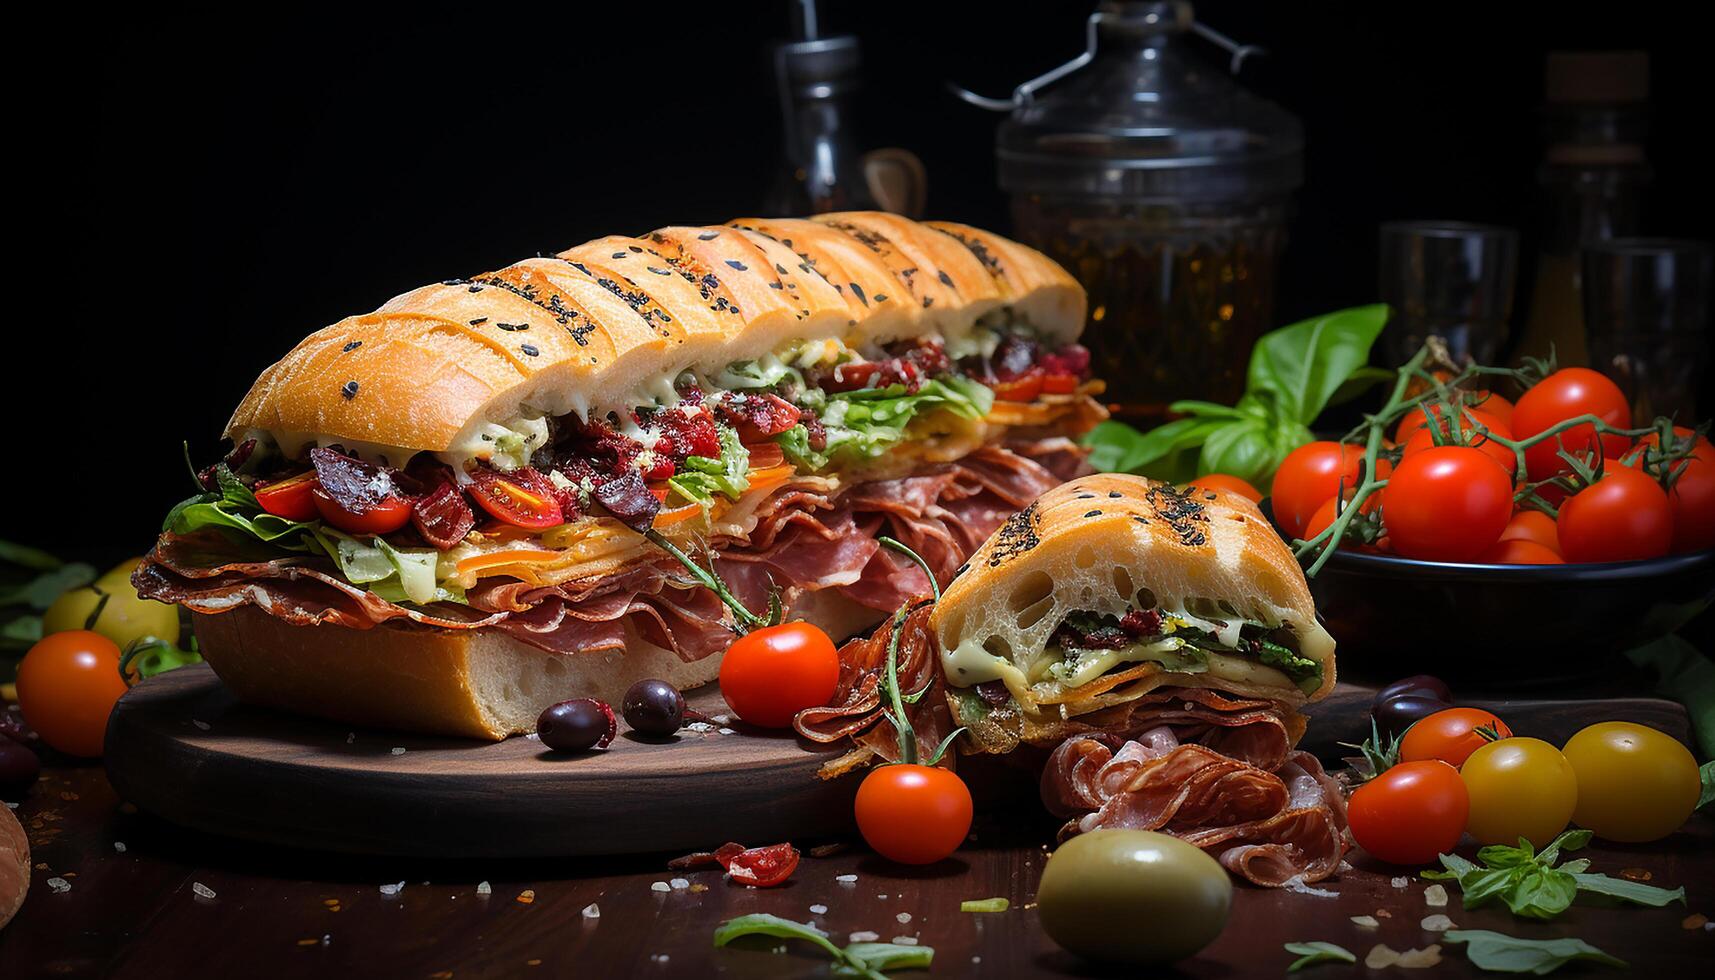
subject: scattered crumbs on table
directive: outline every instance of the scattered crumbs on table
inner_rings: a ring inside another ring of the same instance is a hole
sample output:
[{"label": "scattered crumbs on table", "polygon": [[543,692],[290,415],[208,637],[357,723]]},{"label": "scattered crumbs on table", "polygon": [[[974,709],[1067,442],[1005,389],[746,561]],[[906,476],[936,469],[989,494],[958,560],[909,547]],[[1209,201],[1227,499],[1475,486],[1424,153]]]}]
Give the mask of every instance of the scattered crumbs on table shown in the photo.
[{"label": "scattered crumbs on table", "polygon": [[668,884],[672,890],[681,890],[688,889],[690,883],[688,879],[680,877],[676,877],[669,880]]},{"label": "scattered crumbs on table", "polygon": [[1038,902],[1029,902],[1020,906],[1020,910],[1032,910],[1038,907]]},{"label": "scattered crumbs on table", "polygon": [[532,967],[539,966],[543,961],[538,958],[533,958],[526,961],[526,965]]},{"label": "scattered crumbs on table", "polygon": [[725,714],[717,714],[710,716],[710,720],[718,724],[723,725],[730,723],[731,717]]},{"label": "scattered crumbs on table", "polygon": [[1681,924],[1683,929],[1690,930],[1694,930],[1706,927],[1711,923],[1707,916],[1701,913],[1694,913],[1684,918]]},{"label": "scattered crumbs on table", "polygon": [[1350,872],[1354,870],[1352,865],[1343,858],[1333,874],[1338,875]]},{"label": "scattered crumbs on table", "polygon": [[1619,877],[1638,882],[1647,882],[1653,879],[1653,874],[1648,869],[1634,867],[1622,869],[1617,873]]},{"label": "scattered crumbs on table", "polygon": [[39,862],[34,865],[35,870],[45,870],[50,866],[45,862]]},{"label": "scattered crumbs on table", "polygon": [[848,937],[848,943],[857,943],[874,942],[879,939],[879,934],[872,931],[860,931],[850,933]]},{"label": "scattered crumbs on table", "polygon": [[382,895],[390,897],[400,895],[407,882],[401,881],[396,883],[384,883],[379,886],[379,890]]},{"label": "scattered crumbs on table", "polygon": [[689,891],[692,893],[700,893],[708,891],[708,886],[700,882],[690,884]]},{"label": "scattered crumbs on table", "polygon": [[199,731],[208,731],[211,729],[211,725],[204,721],[197,719],[192,719],[192,723]]},{"label": "scattered crumbs on table", "polygon": [[62,876],[67,879],[75,878],[78,876],[77,872],[65,871]]},{"label": "scattered crumbs on table", "polygon": [[687,730],[699,733],[707,733],[715,730],[715,726],[709,723],[700,721],[693,721],[684,726]]},{"label": "scattered crumbs on table", "polygon": [[1282,883],[1282,888],[1295,893],[1320,897],[1337,898],[1339,893],[1329,890],[1310,886],[1304,882],[1302,874],[1297,874]]},{"label": "scattered crumbs on table", "polygon": [[810,912],[815,915],[822,915],[827,913],[828,907],[822,904],[814,904],[808,907]]},{"label": "scattered crumbs on table", "polygon": [[313,937],[311,938],[298,939],[296,945],[302,947],[306,947],[318,945],[321,941]]},{"label": "scattered crumbs on table", "polygon": [[1455,923],[1445,914],[1433,914],[1422,919],[1420,925],[1423,930],[1431,932],[1444,932],[1455,927]]},{"label": "scattered crumbs on table", "polygon": [[1379,920],[1373,916],[1364,915],[1350,917],[1350,921],[1359,926],[1365,928],[1379,928]]},{"label": "scattered crumbs on table", "polygon": [[718,733],[722,735],[732,735],[737,734],[735,730],[729,727],[722,727],[718,729]]},{"label": "scattered crumbs on table", "polygon": [[391,755],[396,756],[405,754],[407,750],[403,747],[394,746],[389,750]]},{"label": "scattered crumbs on table", "polygon": [[46,883],[54,894],[63,894],[71,890],[71,883],[62,877],[50,877]]},{"label": "scattered crumbs on table", "polygon": [[526,740],[533,740],[540,741],[540,734],[537,732],[530,732],[522,737]]},{"label": "scattered crumbs on table", "polygon": [[212,899],[216,898],[216,893],[212,888],[200,882],[192,882],[192,888],[193,894],[197,897],[203,899]]},{"label": "scattered crumbs on table", "polygon": [[492,894],[492,886],[486,879],[478,883],[475,889],[475,893],[479,896],[488,896]]},{"label": "scattered crumbs on table", "polygon": [[331,934],[324,934],[321,939],[322,946],[325,947],[331,944]]},{"label": "scattered crumbs on table", "polygon": [[1383,944],[1377,944],[1369,952],[1364,961],[1364,965],[1370,969],[1381,969],[1392,966],[1408,969],[1424,968],[1437,965],[1441,962],[1440,945],[1431,945],[1425,948],[1396,951]]},{"label": "scattered crumbs on table", "polygon": [[844,884],[851,884],[856,882],[858,876],[855,874],[844,874],[835,877],[834,881]]},{"label": "scattered crumbs on table", "polygon": [[878,900],[885,901],[889,898],[887,894],[878,894],[877,897]]},{"label": "scattered crumbs on table", "polygon": [[582,909],[581,914],[584,919],[598,919],[601,914],[598,904],[592,903]]},{"label": "scattered crumbs on table", "polygon": [[516,899],[518,903],[527,905],[533,903],[535,899],[535,893],[533,889],[525,889],[519,893]]},{"label": "scattered crumbs on table", "polygon": [[1398,876],[1391,878],[1390,883],[1395,889],[1403,889],[1409,887],[1411,880],[1408,876]]},{"label": "scattered crumbs on table", "polygon": [[842,842],[827,843],[809,848],[808,852],[812,857],[819,858],[827,857],[845,850],[847,845]]},{"label": "scattered crumbs on table", "polygon": [[892,938],[891,942],[898,945],[910,946],[914,946],[918,944],[918,939],[916,936],[900,935]]},{"label": "scattered crumbs on table", "polygon": [[670,884],[665,881],[654,881],[650,887],[653,892],[669,892],[671,888]]},{"label": "scattered crumbs on table", "polygon": [[122,854],[127,852],[127,845],[121,841],[113,841],[113,847],[116,853],[120,853]]},{"label": "scattered crumbs on table", "polygon": [[913,917],[909,912],[901,912],[896,915],[896,921],[903,925],[911,922]]},{"label": "scattered crumbs on table", "polygon": [[1425,904],[1430,907],[1445,907],[1448,902],[1448,895],[1444,886],[1437,883],[1426,888],[1424,894]]}]

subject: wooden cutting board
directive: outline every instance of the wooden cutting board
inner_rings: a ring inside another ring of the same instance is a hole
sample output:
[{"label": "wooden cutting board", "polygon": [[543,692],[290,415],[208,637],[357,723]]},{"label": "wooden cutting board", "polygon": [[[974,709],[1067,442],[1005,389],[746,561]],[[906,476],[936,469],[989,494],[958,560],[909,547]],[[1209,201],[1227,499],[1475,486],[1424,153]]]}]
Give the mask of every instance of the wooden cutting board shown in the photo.
[{"label": "wooden cutting board", "polygon": [[[858,779],[819,780],[815,769],[838,753],[782,733],[747,729],[699,733],[686,730],[667,740],[647,741],[623,731],[608,749],[569,757],[546,751],[535,739],[515,738],[499,743],[371,731],[239,704],[206,665],[193,665],[144,681],[121,698],[108,724],[106,761],[109,778],[122,797],[159,817],[200,830],[281,845],[358,853],[450,857],[547,857],[697,850],[732,840],[756,844],[848,833]],[[1560,742],[1586,723],[1621,718],[1650,724],[1686,741],[1689,725],[1679,704],[1652,698],[1613,698],[1590,701],[1467,701],[1498,711],[1517,732]],[[1373,689],[1343,684],[1314,708],[1306,746],[1327,760],[1349,753],[1333,743],[1363,739]],[[979,799],[1030,792],[1034,779],[961,765]],[[690,693],[689,705],[710,715],[726,712],[713,686]]]}]

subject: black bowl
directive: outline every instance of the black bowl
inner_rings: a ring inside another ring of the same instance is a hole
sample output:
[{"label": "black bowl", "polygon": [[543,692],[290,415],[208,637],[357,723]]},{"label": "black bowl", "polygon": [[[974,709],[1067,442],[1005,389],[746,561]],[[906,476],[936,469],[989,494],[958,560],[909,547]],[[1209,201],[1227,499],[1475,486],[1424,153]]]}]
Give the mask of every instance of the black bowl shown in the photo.
[{"label": "black bowl", "polygon": [[1309,583],[1320,613],[1337,643],[1340,675],[1384,682],[1403,675],[1428,672],[1452,681],[1481,681],[1485,687],[1549,687],[1629,668],[1622,652],[1672,633],[1715,601],[1715,554],[1714,550],[1641,561],[1596,564],[1510,565],[1443,563],[1346,551],[1337,552]]}]

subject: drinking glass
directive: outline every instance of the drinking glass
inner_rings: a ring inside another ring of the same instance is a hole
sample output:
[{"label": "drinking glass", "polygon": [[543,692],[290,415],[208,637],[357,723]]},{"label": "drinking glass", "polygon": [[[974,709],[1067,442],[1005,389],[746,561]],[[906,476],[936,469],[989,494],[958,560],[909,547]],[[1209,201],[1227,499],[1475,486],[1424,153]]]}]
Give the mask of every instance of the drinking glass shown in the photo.
[{"label": "drinking glass", "polygon": [[1694,425],[1699,417],[1695,398],[1709,349],[1711,283],[1715,252],[1709,243],[1661,238],[1620,238],[1586,243],[1583,250],[1583,303],[1592,366],[1614,378],[1631,402],[1634,424],[1642,425],[1659,415],[1673,416],[1679,424]]},{"label": "drinking glass", "polygon": [[1445,340],[1456,363],[1494,363],[1507,338],[1517,268],[1518,234],[1510,228],[1453,221],[1398,221],[1381,224],[1379,239],[1381,297],[1394,311],[1380,339],[1384,359],[1395,368],[1408,360],[1432,334]]}]

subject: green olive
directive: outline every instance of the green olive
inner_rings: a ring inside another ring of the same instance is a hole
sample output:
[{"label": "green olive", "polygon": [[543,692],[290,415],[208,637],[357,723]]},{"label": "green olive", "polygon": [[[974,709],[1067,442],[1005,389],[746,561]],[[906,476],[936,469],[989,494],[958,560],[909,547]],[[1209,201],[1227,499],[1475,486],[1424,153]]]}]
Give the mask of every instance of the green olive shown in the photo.
[{"label": "green olive", "polygon": [[1191,956],[1218,937],[1227,920],[1233,889],[1230,878],[1218,862],[1193,845],[1157,832],[1118,829],[1093,831],[1070,839],[1051,855],[1043,872],[1037,895],[1039,919],[1048,935],[1067,950],[1093,960],[1139,964],[1167,963]]},{"label": "green olive", "polygon": [[130,580],[130,574],[137,564],[135,560],[120,565],[100,577],[93,586],[70,590],[60,596],[43,614],[43,630],[45,634],[85,628],[88,619],[105,591],[109,598],[93,630],[110,639],[122,650],[138,637],[151,636],[176,644],[181,634],[177,607],[139,597]]}]

